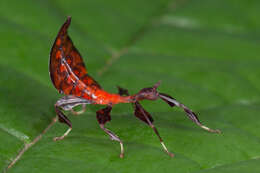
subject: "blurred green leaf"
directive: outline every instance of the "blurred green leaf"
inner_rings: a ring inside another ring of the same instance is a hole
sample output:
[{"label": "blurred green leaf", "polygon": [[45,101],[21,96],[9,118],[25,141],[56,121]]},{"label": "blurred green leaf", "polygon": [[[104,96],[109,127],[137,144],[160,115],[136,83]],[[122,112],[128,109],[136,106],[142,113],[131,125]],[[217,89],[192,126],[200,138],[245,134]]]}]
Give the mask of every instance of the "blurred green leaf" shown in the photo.
[{"label": "blurred green leaf", "polygon": [[[0,34],[1,38],[0,87],[0,140],[0,169],[9,172],[78,172],[150,172],[206,173],[227,172],[259,172],[260,156],[260,125],[259,116],[260,108],[259,51],[260,5],[259,1],[249,1],[235,0],[227,1],[163,0],[126,1],[106,0],[87,1],[79,0],[71,1],[65,0],[13,1],[1,0],[0,5]],[[76,46],[81,52],[90,72],[107,91],[116,92],[116,84],[128,89],[132,94],[144,87],[148,87],[161,80],[160,91],[169,94],[199,113],[200,120],[209,127],[221,129],[224,133],[220,135],[205,132],[190,121],[182,110],[170,107],[161,101],[141,103],[155,118],[155,124],[170,151],[175,152],[175,158],[170,158],[164,153],[156,136],[152,130],[133,116],[131,105],[115,105],[112,113],[112,121],[106,125],[123,139],[126,151],[124,160],[119,158],[119,144],[110,140],[99,127],[95,117],[95,111],[101,107],[90,105],[84,115],[76,117],[68,113],[73,125],[73,130],[64,141],[53,142],[51,138],[63,134],[67,127],[63,124],[57,123],[38,141],[24,152],[21,157],[10,169],[6,169],[22,149],[39,137],[55,115],[53,105],[60,96],[51,83],[48,72],[49,51],[59,28],[69,15],[73,17],[69,32]]]}]

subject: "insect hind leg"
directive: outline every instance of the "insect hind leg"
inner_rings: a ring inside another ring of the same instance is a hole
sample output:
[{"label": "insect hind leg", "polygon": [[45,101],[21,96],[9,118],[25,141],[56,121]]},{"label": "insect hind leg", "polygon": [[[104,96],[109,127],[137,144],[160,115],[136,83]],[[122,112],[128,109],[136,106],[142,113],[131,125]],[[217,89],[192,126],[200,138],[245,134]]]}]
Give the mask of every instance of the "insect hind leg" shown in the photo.
[{"label": "insect hind leg", "polygon": [[86,110],[86,105],[84,104],[82,104],[82,109],[80,111],[76,111],[72,109],[74,108],[71,109],[71,113],[75,115],[79,115],[84,113]]},{"label": "insect hind leg", "polygon": [[53,138],[54,141],[61,140],[66,136],[67,136],[70,131],[72,130],[72,126],[71,122],[65,115],[61,110],[59,106],[55,105],[55,110],[59,120],[59,122],[64,123],[69,126],[69,128],[62,136]]},{"label": "insect hind leg", "polygon": [[70,126],[67,130],[62,136],[54,137],[53,140],[56,141],[64,139],[70,132],[72,129]]},{"label": "insect hind leg", "polygon": [[72,130],[72,126],[71,122],[65,115],[62,111],[62,110],[69,111],[67,110],[74,111],[73,108],[74,107],[79,105],[83,105],[85,106],[87,104],[91,104],[92,102],[88,100],[80,98],[73,96],[65,96],[58,100],[55,105],[55,110],[59,120],[62,123],[64,123],[70,127],[68,129],[62,136],[56,137],[52,140],[56,141],[64,139],[70,132]]}]

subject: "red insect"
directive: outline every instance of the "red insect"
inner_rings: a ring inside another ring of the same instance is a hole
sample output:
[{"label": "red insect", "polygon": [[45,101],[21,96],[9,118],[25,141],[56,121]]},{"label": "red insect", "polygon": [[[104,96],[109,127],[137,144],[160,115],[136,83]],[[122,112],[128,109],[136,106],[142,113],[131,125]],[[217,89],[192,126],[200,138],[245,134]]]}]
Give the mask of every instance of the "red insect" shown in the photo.
[{"label": "red insect", "polygon": [[[190,119],[202,128],[210,132],[220,133],[220,130],[213,130],[201,124],[196,114],[184,105],[180,103],[170,96],[166,94],[157,92],[157,89],[160,83],[156,83],[153,87],[145,88],[141,89],[137,94],[129,95],[127,90],[119,87],[119,94],[112,94],[105,91],[100,86],[88,73],[82,58],[79,52],[74,46],[72,41],[68,35],[67,31],[71,21],[70,16],[62,26],[54,43],[50,54],[49,71],[52,82],[58,91],[66,95],[57,101],[55,105],[55,110],[60,122],[66,124],[70,127],[62,136],[54,138],[55,141],[60,140],[67,136],[72,129],[72,125],[69,119],[64,114],[62,110],[71,112],[76,115],[84,112],[86,104],[96,104],[107,105],[106,107],[96,112],[96,116],[101,129],[109,135],[111,139],[119,142],[121,149],[120,157],[123,158],[124,152],[123,143],[118,136],[104,126],[107,122],[111,120],[110,112],[111,112],[113,105],[120,103],[132,103],[135,111],[134,112],[135,116],[150,126],[154,131],[158,137],[164,150],[169,156],[173,156],[173,154],[169,152],[153,123],[153,118],[141,105],[138,101],[145,100],[155,100],[159,98],[166,102],[172,107],[177,106],[182,108]],[[82,111],[77,112],[73,110],[74,106],[82,105]]]}]

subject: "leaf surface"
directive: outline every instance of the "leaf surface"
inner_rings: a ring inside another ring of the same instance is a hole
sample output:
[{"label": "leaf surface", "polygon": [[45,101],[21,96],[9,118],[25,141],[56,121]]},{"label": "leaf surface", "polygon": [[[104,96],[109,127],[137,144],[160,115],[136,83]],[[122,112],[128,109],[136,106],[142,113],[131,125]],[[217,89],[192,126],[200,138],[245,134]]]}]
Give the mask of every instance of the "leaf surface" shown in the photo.
[{"label": "leaf surface", "polygon": [[[65,172],[100,172],[104,173],[115,172],[150,172],[206,173],[229,172],[259,172],[260,141],[259,100],[260,82],[259,78],[260,72],[259,45],[260,41],[259,2],[255,0],[249,2],[240,0],[224,1],[210,1],[178,0],[110,1],[103,0],[91,1],[76,0],[72,2],[67,0],[39,1],[26,0],[22,1],[13,1],[1,0],[0,5],[0,34],[1,38],[0,71],[0,140],[0,169],[7,172]],[[145,100],[142,104],[153,116],[157,127],[169,150],[175,154],[175,158],[169,158],[164,152],[154,132],[145,124],[134,117],[131,105],[122,104],[114,106],[111,115],[113,120],[106,125],[123,140],[125,148],[125,159],[119,159],[119,144],[111,140],[99,127],[94,113],[102,107],[91,105],[87,107],[87,112],[77,117],[67,113],[72,122],[73,130],[63,141],[53,142],[53,137],[63,134],[67,128],[64,124],[56,123],[42,136],[43,131],[51,122],[55,116],[54,105],[57,99],[61,97],[53,87],[49,78],[48,69],[49,52],[60,26],[65,20],[67,16],[72,16],[72,22],[69,32],[74,44],[82,54],[89,72],[109,92],[117,92],[116,85],[129,89],[132,95],[142,88],[149,87],[161,79],[162,82],[158,90],[169,94],[198,113],[201,122],[210,127],[221,129],[224,133],[219,135],[205,132],[190,121],[181,109],[171,108],[162,101],[149,102]],[[27,145],[31,145],[10,169],[5,169]]]}]

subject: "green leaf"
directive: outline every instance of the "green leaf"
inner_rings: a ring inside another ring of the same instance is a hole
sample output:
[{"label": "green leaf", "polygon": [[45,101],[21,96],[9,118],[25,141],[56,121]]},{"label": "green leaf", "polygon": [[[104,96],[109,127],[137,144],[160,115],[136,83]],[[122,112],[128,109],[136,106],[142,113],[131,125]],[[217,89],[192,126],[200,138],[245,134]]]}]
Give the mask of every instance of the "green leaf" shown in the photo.
[{"label": "green leaf", "polygon": [[[0,140],[0,169],[4,172],[65,172],[143,172],[213,173],[222,172],[259,172],[260,142],[259,100],[260,82],[259,78],[260,72],[259,46],[260,40],[259,1],[250,1],[235,0],[227,1],[163,0],[123,1],[109,0],[86,1],[80,0],[70,1],[66,0],[16,1],[1,0],[0,5],[0,34],[1,38],[0,87]],[[54,104],[61,97],[52,85],[49,78],[48,65],[50,49],[58,31],[67,16],[73,16],[69,32],[74,43],[83,56],[89,72],[107,91],[116,93],[116,85],[126,88],[133,94],[145,87],[149,87],[158,81],[163,81],[157,90],[167,93],[197,112],[202,123],[211,128],[222,130],[222,134],[212,134],[204,131],[189,120],[181,109],[169,106],[160,100],[153,102],[143,101],[142,105],[152,114],[156,126],[169,150],[176,155],[173,159],[164,153],[157,137],[151,128],[134,117],[131,104],[123,104],[115,105],[111,114],[113,119],[106,126],[120,137],[124,143],[125,155],[123,159],[119,158],[120,148],[118,142],[112,141],[98,126],[95,112],[103,106],[88,105],[86,113],[77,117],[68,112],[73,128],[70,134],[62,141],[53,142],[53,137],[62,135],[68,127],[60,123],[50,124],[55,116]]]}]

